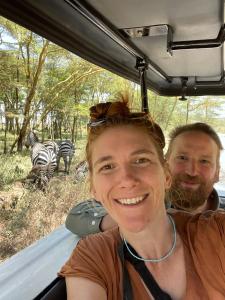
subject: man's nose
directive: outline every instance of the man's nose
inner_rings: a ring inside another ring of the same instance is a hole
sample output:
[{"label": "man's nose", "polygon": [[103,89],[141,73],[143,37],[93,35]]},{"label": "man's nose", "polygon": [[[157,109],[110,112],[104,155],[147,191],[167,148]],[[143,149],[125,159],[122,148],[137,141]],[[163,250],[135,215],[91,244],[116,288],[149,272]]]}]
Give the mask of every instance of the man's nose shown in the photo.
[{"label": "man's nose", "polygon": [[188,164],[186,168],[186,173],[191,176],[195,176],[198,175],[198,162],[194,160],[192,160],[188,162]]}]

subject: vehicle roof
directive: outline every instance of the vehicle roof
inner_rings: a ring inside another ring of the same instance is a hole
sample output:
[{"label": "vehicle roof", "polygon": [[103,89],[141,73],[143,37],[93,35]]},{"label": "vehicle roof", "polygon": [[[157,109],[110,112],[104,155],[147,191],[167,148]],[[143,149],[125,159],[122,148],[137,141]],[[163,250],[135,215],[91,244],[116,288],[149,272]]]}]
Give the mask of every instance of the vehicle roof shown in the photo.
[{"label": "vehicle roof", "polygon": [[132,0],[79,0],[40,0],[36,1],[30,0],[1,0],[0,13],[5,17],[29,29],[76,54],[98,65],[133,81],[139,82],[139,72],[136,67],[137,61],[140,67],[147,66],[146,79],[147,87],[161,95],[173,96],[186,95],[225,95],[224,68],[224,1],[220,0]]}]

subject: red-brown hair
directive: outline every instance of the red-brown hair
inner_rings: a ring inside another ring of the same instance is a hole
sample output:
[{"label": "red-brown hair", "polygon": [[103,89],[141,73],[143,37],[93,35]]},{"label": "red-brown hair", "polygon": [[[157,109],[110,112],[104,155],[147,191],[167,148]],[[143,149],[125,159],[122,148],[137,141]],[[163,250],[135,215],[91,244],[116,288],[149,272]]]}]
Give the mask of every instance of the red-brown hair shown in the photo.
[{"label": "red-brown hair", "polygon": [[89,166],[89,170],[91,174],[92,171],[91,146],[96,139],[104,131],[108,128],[124,125],[130,125],[135,127],[142,128],[149,136],[153,142],[155,146],[161,163],[164,165],[164,160],[163,149],[165,145],[165,138],[163,133],[159,125],[154,122],[153,121],[149,114],[138,112],[140,113],[131,112],[128,106],[129,101],[129,97],[127,96],[120,95],[115,102],[100,103],[90,108],[90,121],[88,125],[88,139],[86,147],[86,156]]}]

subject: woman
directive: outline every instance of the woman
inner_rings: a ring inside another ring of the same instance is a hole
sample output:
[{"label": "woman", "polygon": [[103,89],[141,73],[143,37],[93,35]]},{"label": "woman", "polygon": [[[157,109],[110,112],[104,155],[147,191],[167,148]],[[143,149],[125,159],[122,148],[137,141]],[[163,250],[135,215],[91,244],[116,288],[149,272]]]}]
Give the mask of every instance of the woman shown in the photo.
[{"label": "woman", "polygon": [[170,215],[166,211],[164,202],[165,194],[171,183],[171,177],[166,163],[163,156],[163,149],[165,142],[163,134],[159,126],[151,121],[149,117],[143,113],[131,113],[124,98],[119,102],[98,104],[90,109],[91,120],[89,124],[89,131],[86,152],[90,170],[91,188],[94,197],[99,200],[117,223],[119,227],[106,232],[90,236],[80,241],[66,265],[61,270],[60,274],[66,277],[68,299],[116,300],[125,299],[131,300],[164,299],[225,299],[225,214],[208,212],[204,215],[192,216],[183,212],[176,212]]}]

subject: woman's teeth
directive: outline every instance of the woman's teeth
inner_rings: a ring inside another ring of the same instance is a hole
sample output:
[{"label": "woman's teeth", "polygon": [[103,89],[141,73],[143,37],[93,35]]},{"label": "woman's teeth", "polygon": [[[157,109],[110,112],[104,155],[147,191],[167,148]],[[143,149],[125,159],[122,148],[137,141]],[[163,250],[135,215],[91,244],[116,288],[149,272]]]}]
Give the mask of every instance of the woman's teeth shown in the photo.
[{"label": "woman's teeth", "polygon": [[145,196],[141,196],[139,197],[131,198],[127,198],[117,199],[118,202],[124,205],[133,205],[139,203],[144,200]]}]

